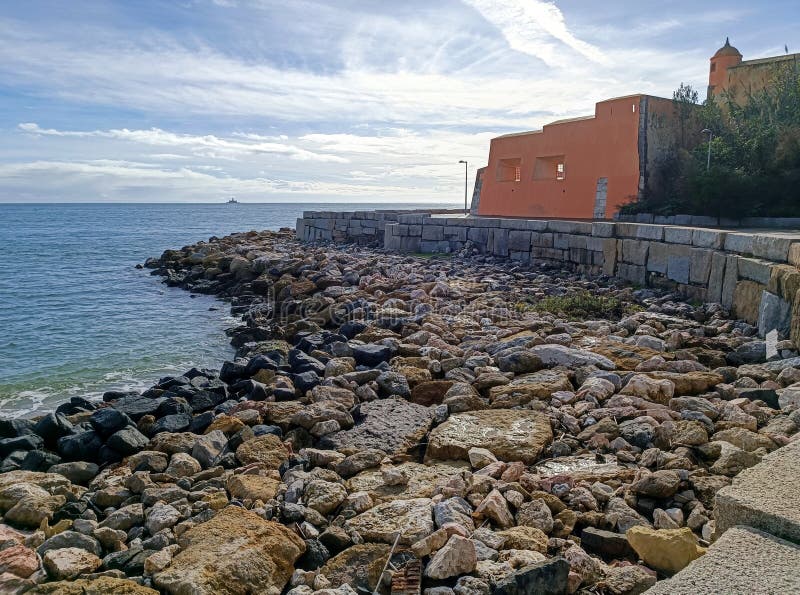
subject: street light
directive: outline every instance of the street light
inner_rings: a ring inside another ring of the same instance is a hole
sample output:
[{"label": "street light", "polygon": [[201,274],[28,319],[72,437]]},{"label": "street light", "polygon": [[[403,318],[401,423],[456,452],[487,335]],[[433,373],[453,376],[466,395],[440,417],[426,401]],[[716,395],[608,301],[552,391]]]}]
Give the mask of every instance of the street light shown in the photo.
[{"label": "street light", "polygon": [[466,218],[468,211],[467,201],[468,185],[468,160],[459,160],[459,164],[463,163],[465,166],[465,174],[464,197],[464,214]]},{"label": "street light", "polygon": [[711,170],[710,169],[711,157],[711,144],[713,137],[713,131],[706,128],[701,131],[701,134],[708,134],[709,136],[708,140],[707,163],[707,171]]}]

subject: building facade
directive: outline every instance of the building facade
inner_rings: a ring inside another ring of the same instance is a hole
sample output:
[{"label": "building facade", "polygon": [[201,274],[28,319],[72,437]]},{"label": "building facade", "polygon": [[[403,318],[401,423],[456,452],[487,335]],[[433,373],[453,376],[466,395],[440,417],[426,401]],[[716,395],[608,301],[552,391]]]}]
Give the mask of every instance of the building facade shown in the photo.
[{"label": "building facade", "polygon": [[679,133],[674,124],[672,100],[644,95],[633,95],[596,103],[594,116],[557,121],[544,126],[542,130],[505,135],[491,140],[488,164],[483,173],[480,190],[477,194],[477,214],[484,216],[548,217],[585,219],[608,219],[624,204],[640,196],[648,182],[648,174],[663,152],[674,145]]},{"label": "building facade", "polygon": [[[624,205],[655,188],[663,176],[657,175],[660,164],[680,148],[690,149],[706,139],[700,132],[701,125],[690,117],[680,117],[672,100],[646,95],[632,95],[596,103],[594,116],[557,121],[544,126],[541,130],[503,135],[491,141],[487,166],[478,172],[473,198],[472,212],[482,216],[503,216],[584,219],[609,219]],[[800,54],[789,54],[772,58],[744,61],[740,52],[727,41],[710,59],[708,98],[730,98],[741,104],[752,94],[768,86],[778,67],[798,67]]]},{"label": "building facade", "polygon": [[744,61],[741,53],[726,40],[725,45],[710,58],[709,79],[707,98],[722,101],[730,100],[739,105],[746,104],[750,96],[763,90],[769,86],[780,68],[790,68],[797,72],[800,68],[800,54],[797,53],[765,58]]}]

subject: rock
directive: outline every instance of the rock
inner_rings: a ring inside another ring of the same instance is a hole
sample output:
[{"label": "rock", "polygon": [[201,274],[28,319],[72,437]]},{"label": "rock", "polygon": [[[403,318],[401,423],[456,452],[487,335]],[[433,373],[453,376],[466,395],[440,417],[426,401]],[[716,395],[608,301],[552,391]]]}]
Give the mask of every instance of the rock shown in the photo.
[{"label": "rock", "polygon": [[548,417],[543,414],[527,410],[517,410],[495,409],[451,415],[446,422],[436,427],[429,435],[428,447],[425,456],[426,461],[434,459],[446,460],[451,459],[469,460],[469,449],[475,447],[488,449],[497,459],[504,461],[521,461],[527,464],[535,462],[543,450],[552,440],[553,436]]},{"label": "rock", "polygon": [[733,427],[728,429],[717,432],[711,437],[712,441],[725,441],[745,451],[752,452],[760,448],[764,448],[768,450],[773,450],[776,446],[774,442],[768,436],[738,427]]},{"label": "rock", "polygon": [[642,567],[635,565],[628,565],[615,568],[610,568],[607,577],[597,585],[603,588],[609,593],[613,595],[640,595],[656,584],[656,577],[649,573]]},{"label": "rock", "polygon": [[660,498],[668,498],[677,492],[680,482],[680,477],[677,472],[669,470],[659,470],[644,476],[638,481],[631,485],[631,490],[638,495],[647,497]]},{"label": "rock", "polygon": [[152,536],[164,529],[172,527],[181,519],[181,514],[171,505],[158,502],[146,513],[145,527]]},{"label": "rock", "polygon": [[522,374],[537,371],[544,367],[544,363],[540,357],[531,351],[523,350],[516,350],[508,352],[502,352],[495,354],[494,358],[497,366],[502,372],[512,372],[515,374]]},{"label": "rock", "polygon": [[697,540],[689,527],[667,530],[658,530],[647,527],[637,526],[628,530],[626,535],[630,544],[642,560],[649,566],[662,572],[672,574],[681,570],[692,561],[702,555],[706,551],[697,544]]},{"label": "rock", "polygon": [[121,454],[127,456],[144,449],[148,444],[149,440],[146,436],[133,427],[126,427],[116,432],[109,437],[107,441],[108,446]]},{"label": "rock", "polygon": [[499,535],[505,539],[503,549],[516,549],[536,551],[540,553],[546,553],[548,540],[547,536],[540,530],[532,527],[516,526],[498,532]]},{"label": "rock", "polygon": [[429,408],[394,397],[385,399],[364,403],[356,407],[354,415],[357,421],[353,428],[326,435],[320,441],[320,448],[332,449],[350,455],[365,450],[379,450],[391,455],[406,454],[418,448],[433,423],[433,411]]},{"label": "rock", "polygon": [[235,506],[225,508],[212,519],[183,533],[179,539],[181,551],[175,555],[167,568],[153,576],[153,581],[156,586],[173,595],[184,593],[204,594],[239,595],[248,592],[279,595],[288,581],[294,569],[294,563],[306,549],[304,543],[295,533],[278,523],[265,520],[256,514]]},{"label": "rock", "polygon": [[675,391],[675,386],[673,382],[669,380],[657,380],[641,374],[637,374],[630,379],[620,392],[619,394],[632,395],[640,397],[656,403],[665,404],[672,398]]},{"label": "rock", "polygon": [[389,361],[392,353],[391,348],[385,345],[371,344],[366,344],[362,345],[352,345],[353,356],[358,364],[370,367],[376,366],[385,361]]},{"label": "rock", "polygon": [[0,550],[0,574],[5,573],[10,573],[18,577],[27,578],[39,569],[39,560],[35,551],[20,543]]},{"label": "rock", "polygon": [[144,511],[141,503],[137,503],[125,506],[113,512],[107,516],[105,520],[101,522],[101,526],[113,529],[126,531],[135,525],[139,525],[143,523],[144,519]]},{"label": "rock", "polygon": [[553,530],[553,518],[550,509],[544,501],[540,499],[534,499],[521,505],[518,509],[516,514],[517,524],[537,528],[548,534]]},{"label": "rock", "polygon": [[263,469],[273,469],[277,470],[288,457],[288,452],[282,441],[276,435],[268,434],[254,438],[243,443],[236,449],[236,457],[243,465],[256,464]]},{"label": "rock", "polygon": [[46,496],[44,495],[35,495],[37,496],[26,497],[21,499],[11,508],[4,514],[4,521],[13,525],[29,528],[38,528],[43,521],[51,519],[56,510],[66,503],[66,498],[61,495]]},{"label": "rock", "polygon": [[469,462],[473,469],[480,469],[492,463],[497,462],[496,457],[487,449],[474,447],[469,449],[468,453]]},{"label": "rock", "polygon": [[71,482],[76,484],[85,485],[89,483],[99,472],[99,468],[97,464],[89,462],[70,462],[55,464],[48,469],[48,473],[56,473],[62,475]]},{"label": "rock", "polygon": [[31,590],[26,592],[31,595],[159,595],[156,590],[143,586],[132,580],[105,576],[89,579],[80,579],[72,581],[63,581],[46,583],[38,585]]},{"label": "rock", "polygon": [[631,547],[625,534],[608,531],[594,527],[585,527],[581,533],[581,547],[588,551],[601,555],[607,558],[630,558],[634,556],[635,552]]},{"label": "rock", "polygon": [[507,528],[514,525],[514,518],[510,511],[506,500],[498,490],[494,489],[486,496],[476,509],[474,514],[479,518],[485,517],[493,521],[499,528]]},{"label": "rock", "polygon": [[51,537],[45,541],[37,548],[37,552],[41,557],[47,552],[54,549],[73,548],[77,548],[88,551],[99,557],[102,553],[102,549],[100,543],[92,537],[70,530],[66,530]]},{"label": "rock", "polygon": [[625,533],[632,527],[641,525],[649,528],[650,524],[645,518],[630,507],[626,503],[622,498],[616,497],[612,497],[606,507],[606,518],[609,523],[619,531]]},{"label": "rock", "polygon": [[434,554],[425,569],[425,576],[439,580],[472,572],[476,568],[477,560],[475,546],[472,540],[456,535],[452,535],[444,546]]},{"label": "rock", "polygon": [[489,398],[493,408],[509,408],[525,404],[533,400],[542,399],[549,399],[553,393],[560,391],[572,391],[573,387],[567,374],[561,371],[553,370],[542,370],[534,373],[521,375],[502,385],[494,386],[489,389]]},{"label": "rock", "polygon": [[383,396],[390,396],[395,395],[404,398],[409,398],[412,394],[407,379],[400,373],[392,371],[382,372],[376,379],[380,391]]},{"label": "rock", "polygon": [[737,475],[743,470],[757,464],[761,461],[761,457],[757,454],[743,450],[727,442],[711,442],[710,446],[718,445],[720,449],[719,457],[709,469],[711,473],[732,477]]},{"label": "rock", "polygon": [[432,516],[432,501],[427,498],[416,498],[408,500],[395,500],[380,504],[344,522],[345,529],[349,531],[356,531],[367,541],[382,542],[392,544],[397,533],[401,534],[399,544],[410,545],[434,531],[434,524]]},{"label": "rock", "polygon": [[616,367],[610,359],[587,350],[576,349],[556,344],[545,344],[532,347],[530,351],[533,355],[538,356],[545,365],[550,367],[561,366],[574,369],[583,366],[589,366],[593,365],[604,370],[614,370]]},{"label": "rock", "polygon": [[467,501],[460,497],[455,496],[441,501],[434,504],[434,519],[437,527],[442,527],[449,523],[454,523],[463,527],[468,533],[472,533],[475,529],[474,523],[472,517],[473,512],[471,507]]},{"label": "rock", "polygon": [[567,582],[570,566],[564,558],[550,558],[543,561],[530,564],[520,568],[497,583],[493,591],[493,595],[509,595],[548,594],[559,595],[567,592]]},{"label": "rock", "polygon": [[441,404],[449,390],[453,386],[454,382],[450,380],[431,380],[418,383],[411,391],[410,401],[420,405],[428,406]]},{"label": "rock", "polygon": [[208,468],[213,466],[222,453],[228,441],[228,439],[222,430],[213,430],[199,437],[192,446],[191,453],[192,457],[198,461],[203,468]]},{"label": "rock", "polygon": [[367,492],[372,499],[378,502],[396,499],[431,498],[436,494],[437,486],[447,483],[450,479],[468,469],[467,464],[455,461],[437,462],[426,465],[411,462],[403,463],[396,465],[408,479],[408,484],[402,485],[386,486],[383,481],[382,472],[378,469],[370,469],[362,472],[348,480],[347,485],[349,492],[355,492],[362,491]]},{"label": "rock", "polygon": [[333,585],[346,584],[356,589],[363,589],[370,592],[374,590],[379,581],[380,577],[389,555],[390,546],[386,544],[370,543],[351,546],[327,561],[320,570],[320,574],[326,577]]},{"label": "rock", "polygon": [[263,502],[267,502],[275,497],[280,486],[280,481],[272,478],[259,475],[245,474],[232,475],[227,481],[226,486],[232,498],[236,498],[246,500],[260,500]]},{"label": "rock", "polygon": [[93,554],[82,549],[74,547],[55,549],[47,551],[43,557],[43,566],[50,577],[56,580],[73,579],[82,574],[90,573],[97,569],[101,564],[100,558]]},{"label": "rock", "polygon": [[185,453],[175,453],[170,459],[169,465],[165,472],[167,474],[177,478],[186,477],[190,477],[200,472],[202,468],[199,462],[191,456]]},{"label": "rock", "polygon": [[132,420],[123,412],[114,408],[109,407],[96,410],[91,415],[89,419],[93,429],[103,438],[107,438],[116,432],[133,423]]},{"label": "rock", "polygon": [[313,480],[306,485],[305,490],[305,494],[306,506],[315,510],[321,514],[326,515],[336,510],[347,497],[347,491],[344,486],[338,483],[320,480]]}]

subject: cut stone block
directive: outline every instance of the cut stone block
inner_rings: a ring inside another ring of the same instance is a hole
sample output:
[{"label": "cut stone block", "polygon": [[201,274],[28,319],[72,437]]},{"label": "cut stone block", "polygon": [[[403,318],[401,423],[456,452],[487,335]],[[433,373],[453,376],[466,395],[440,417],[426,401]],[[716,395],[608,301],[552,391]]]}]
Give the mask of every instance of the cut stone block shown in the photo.
[{"label": "cut stone block", "polygon": [[711,267],[709,277],[707,295],[707,301],[714,303],[722,302],[722,295],[725,271],[726,258],[724,253],[720,252],[712,252]]},{"label": "cut stone block", "polygon": [[669,227],[665,229],[664,240],[669,243],[686,244],[691,244],[693,231],[691,228],[681,227]]},{"label": "cut stone block", "polygon": [[695,229],[692,236],[692,244],[697,247],[706,248],[719,249],[723,248],[726,232],[718,231],[719,230]]},{"label": "cut stone block", "polygon": [[711,263],[713,251],[706,249],[696,248],[691,250],[691,265],[689,279],[691,283],[703,285],[708,284],[711,267]]},{"label": "cut stone block", "polygon": [[706,554],[669,579],[659,582],[647,591],[647,595],[715,595],[723,593],[771,594],[800,592],[800,575],[797,571],[800,566],[800,546],[748,527],[735,527],[728,531],[708,549]]},{"label": "cut stone block", "polygon": [[760,463],[743,471],[736,477],[731,485],[725,487],[718,492],[715,498],[716,531],[721,534],[736,525],[745,525],[759,529],[788,540],[800,542],[800,508],[797,504],[797,487],[800,483],[800,441],[795,441],[765,456]]},{"label": "cut stone block", "polygon": [[787,262],[789,250],[791,244],[797,240],[789,236],[769,235],[759,234],[754,237],[753,250],[753,254],[758,257],[777,262]]},{"label": "cut stone block", "polygon": [[740,258],[738,263],[739,277],[745,279],[750,280],[765,285],[769,282],[771,274],[771,264],[767,261],[748,258]]},{"label": "cut stone block", "polygon": [[780,297],[768,291],[764,291],[762,297],[759,308],[758,326],[759,330],[759,335],[763,337],[772,330],[776,329],[783,336],[789,336],[790,332],[791,318],[791,304]]}]

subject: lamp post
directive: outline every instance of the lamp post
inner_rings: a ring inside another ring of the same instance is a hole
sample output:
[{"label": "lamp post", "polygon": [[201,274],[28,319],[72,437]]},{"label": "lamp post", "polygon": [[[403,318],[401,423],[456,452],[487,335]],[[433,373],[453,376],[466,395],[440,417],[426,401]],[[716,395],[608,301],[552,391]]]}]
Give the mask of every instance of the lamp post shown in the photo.
[{"label": "lamp post", "polygon": [[465,166],[465,173],[464,196],[464,212],[465,218],[468,214],[467,198],[468,188],[468,160],[460,160],[458,164],[463,163]]},{"label": "lamp post", "polygon": [[707,162],[707,173],[710,169],[711,157],[711,142],[713,138],[713,131],[709,129],[704,129],[700,132],[703,134],[708,134],[708,139]]}]

